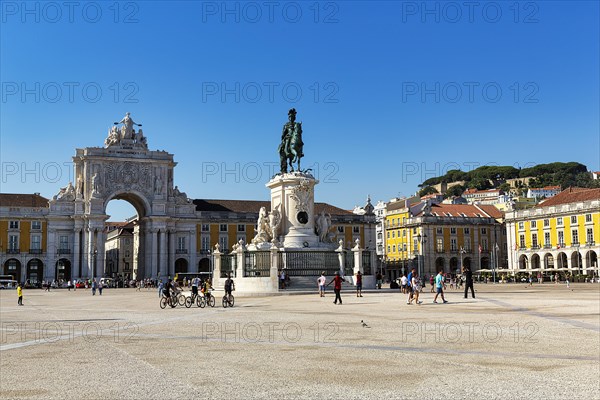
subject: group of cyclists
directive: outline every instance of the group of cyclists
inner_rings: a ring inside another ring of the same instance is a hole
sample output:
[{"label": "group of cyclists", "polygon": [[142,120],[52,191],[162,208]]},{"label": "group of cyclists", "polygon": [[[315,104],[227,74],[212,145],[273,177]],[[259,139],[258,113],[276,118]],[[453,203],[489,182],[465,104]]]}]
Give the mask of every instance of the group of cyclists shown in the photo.
[{"label": "group of cyclists", "polygon": [[[178,305],[189,307],[195,303],[199,307],[203,308],[207,305],[214,307],[216,301],[211,292],[213,288],[208,277],[203,281],[198,277],[194,277],[191,282],[191,295],[187,296],[183,295],[178,283],[170,278],[167,281],[162,288],[162,295],[160,303],[161,308],[165,308],[167,304],[174,308]],[[222,300],[223,307],[233,307],[234,303],[234,299],[232,293],[235,289],[235,284],[229,273],[224,285],[225,293]],[[199,288],[202,295],[199,294]]]}]

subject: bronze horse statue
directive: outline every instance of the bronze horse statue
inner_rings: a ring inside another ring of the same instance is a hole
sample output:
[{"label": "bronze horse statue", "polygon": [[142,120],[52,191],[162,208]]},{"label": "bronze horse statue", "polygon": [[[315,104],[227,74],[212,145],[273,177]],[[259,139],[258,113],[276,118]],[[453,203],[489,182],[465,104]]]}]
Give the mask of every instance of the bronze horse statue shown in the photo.
[{"label": "bronze horse statue", "polygon": [[279,147],[279,151],[281,164],[281,172],[283,173],[287,172],[287,165],[288,161],[291,171],[289,172],[294,172],[293,163],[297,163],[297,170],[300,171],[300,161],[303,156],[302,123],[293,122],[294,126],[292,130],[287,124],[287,131],[282,142]]}]

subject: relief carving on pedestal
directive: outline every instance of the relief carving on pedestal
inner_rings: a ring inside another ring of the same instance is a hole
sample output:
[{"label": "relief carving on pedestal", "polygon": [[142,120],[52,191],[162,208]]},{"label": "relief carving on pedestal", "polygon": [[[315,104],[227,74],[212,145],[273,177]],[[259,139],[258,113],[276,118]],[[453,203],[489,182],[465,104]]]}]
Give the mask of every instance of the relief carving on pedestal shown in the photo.
[{"label": "relief carving on pedestal", "polygon": [[290,197],[296,202],[296,212],[309,212],[309,204],[312,197],[312,187],[310,184],[308,179],[302,179],[299,184],[291,189],[292,193]]},{"label": "relief carving on pedestal", "polygon": [[152,167],[148,164],[135,164],[131,162],[124,162],[124,163],[104,165],[104,173],[105,187],[109,193],[118,190],[135,190],[149,195],[153,193],[152,176]]}]

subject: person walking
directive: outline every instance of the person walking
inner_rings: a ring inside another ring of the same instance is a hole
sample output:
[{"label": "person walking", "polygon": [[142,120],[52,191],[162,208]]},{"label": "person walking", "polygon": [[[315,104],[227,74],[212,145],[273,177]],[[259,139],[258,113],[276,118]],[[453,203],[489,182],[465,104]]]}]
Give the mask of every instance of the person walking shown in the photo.
[{"label": "person walking", "polygon": [[101,279],[98,284],[98,289],[100,297],[102,295],[103,283]]},{"label": "person walking", "polygon": [[463,266],[463,272],[465,279],[465,281],[464,298],[468,298],[468,293],[469,287],[471,290],[472,298],[476,298],[475,297],[473,282],[473,277],[472,272],[469,266]]},{"label": "person walking", "polygon": [[448,302],[444,297],[443,289],[445,288],[444,277],[443,271],[440,270],[437,275],[436,274],[435,281],[436,293],[433,300],[433,303],[437,303],[438,294],[439,296],[440,294],[443,301],[443,303],[447,303]]},{"label": "person walking", "polygon": [[335,296],[334,304],[338,304],[338,299],[341,306],[342,302],[341,295],[341,290],[342,282],[345,280],[340,276],[339,272],[336,272],[334,278],[326,285],[328,286],[332,283],[334,283],[334,288]]},{"label": "person walking", "polygon": [[376,276],[377,284],[377,289],[381,289],[382,285],[383,276],[382,275],[380,271]]},{"label": "person walking", "polygon": [[430,282],[431,288],[430,293],[434,293],[435,282],[435,278],[432,274],[430,277]]},{"label": "person walking", "polygon": [[413,297],[413,289],[414,291],[413,282],[413,276],[416,275],[416,269],[412,268],[411,272],[408,274],[407,279],[406,290],[408,295],[407,298],[407,304],[411,304]]},{"label": "person walking", "polygon": [[356,275],[356,293],[357,297],[363,297],[362,294],[362,274],[359,270]]},{"label": "person walking", "polygon": [[408,293],[407,292],[407,284],[408,280],[407,276],[403,274],[400,280],[401,286],[401,292],[404,294]]},{"label": "person walking", "polygon": [[569,274],[566,274],[565,277],[565,282],[567,286],[568,289],[570,286],[570,278]]},{"label": "person walking", "polygon": [[411,278],[412,297],[409,303],[410,303],[414,300],[417,305],[419,305],[423,302],[419,300],[420,291],[421,292],[423,288],[423,284],[422,281],[418,275],[413,271]]},{"label": "person walking", "polygon": [[68,290],[69,292],[71,289],[71,280],[69,280],[67,284]]},{"label": "person walking", "polygon": [[18,303],[19,306],[23,306],[23,301],[22,286],[20,282],[17,287]]},{"label": "person walking", "polygon": [[324,270],[321,274],[321,275],[317,280],[319,291],[320,297],[324,297],[325,295],[325,287],[326,281],[325,272]]},{"label": "person walking", "polygon": [[96,279],[94,278],[91,285],[92,291],[92,295],[95,295],[96,294],[97,284]]},{"label": "person walking", "polygon": [[161,297],[163,290],[163,284],[162,280],[161,280],[158,285],[158,292],[159,298]]}]

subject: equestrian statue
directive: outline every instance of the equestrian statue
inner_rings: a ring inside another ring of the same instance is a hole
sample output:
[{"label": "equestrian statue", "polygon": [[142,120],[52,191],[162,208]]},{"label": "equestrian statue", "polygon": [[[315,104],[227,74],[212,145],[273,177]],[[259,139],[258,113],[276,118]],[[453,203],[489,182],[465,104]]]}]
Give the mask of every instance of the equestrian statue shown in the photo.
[{"label": "equestrian statue", "polygon": [[303,156],[302,123],[296,122],[296,111],[293,107],[288,113],[289,120],[283,127],[281,142],[278,149],[280,157],[281,173],[283,174],[288,172],[288,163],[289,161],[290,172],[294,172],[294,163],[297,163],[297,171],[300,171],[300,161]]}]

